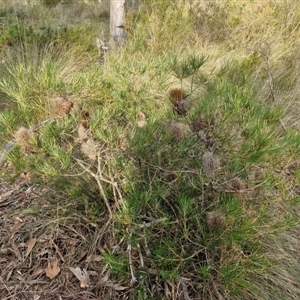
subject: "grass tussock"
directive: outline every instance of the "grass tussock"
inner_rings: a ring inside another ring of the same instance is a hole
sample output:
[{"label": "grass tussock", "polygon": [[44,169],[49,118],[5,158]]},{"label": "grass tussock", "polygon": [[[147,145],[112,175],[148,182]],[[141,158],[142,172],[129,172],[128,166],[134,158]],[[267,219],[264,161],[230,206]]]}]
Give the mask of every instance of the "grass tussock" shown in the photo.
[{"label": "grass tussock", "polygon": [[[98,283],[91,287],[90,292],[102,297],[111,289],[110,297],[122,298],[122,293],[137,299],[298,299],[300,295],[298,248],[299,242],[299,144],[298,99],[300,87],[298,80],[298,47],[300,11],[295,1],[276,2],[246,1],[145,1],[140,4],[138,11],[129,11],[126,23],[128,29],[126,44],[104,54],[96,48],[95,38],[105,40],[107,24],[102,26],[108,7],[106,2],[85,1],[77,7],[66,7],[65,1],[24,5],[24,15],[20,16],[13,1],[2,5],[0,13],[7,12],[7,20],[15,20],[15,28],[4,20],[0,42],[0,96],[3,101],[0,113],[0,138],[3,144],[12,139],[17,145],[5,155],[16,177],[20,172],[29,171],[34,181],[54,184],[57,195],[64,194],[63,208],[55,212],[55,222],[45,222],[45,228],[53,228],[69,222],[66,216],[71,215],[96,229],[92,244],[80,243],[81,250],[100,257]],[[45,14],[44,24],[36,24],[36,15],[41,12]],[[37,124],[48,119],[52,120],[37,128]],[[67,264],[80,262],[76,257]],[[48,37],[41,28],[47,26]]]}]

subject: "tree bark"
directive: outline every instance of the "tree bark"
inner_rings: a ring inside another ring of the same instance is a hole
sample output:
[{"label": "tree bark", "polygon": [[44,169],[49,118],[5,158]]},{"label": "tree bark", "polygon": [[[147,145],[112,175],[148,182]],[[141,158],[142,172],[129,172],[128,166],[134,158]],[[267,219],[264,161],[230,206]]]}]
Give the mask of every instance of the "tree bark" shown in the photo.
[{"label": "tree bark", "polygon": [[110,0],[110,34],[113,40],[117,41],[118,42],[122,42],[125,38],[126,34],[124,30],[125,29],[119,28],[123,26],[124,26],[125,20],[125,8],[124,3],[125,5],[125,0]]}]

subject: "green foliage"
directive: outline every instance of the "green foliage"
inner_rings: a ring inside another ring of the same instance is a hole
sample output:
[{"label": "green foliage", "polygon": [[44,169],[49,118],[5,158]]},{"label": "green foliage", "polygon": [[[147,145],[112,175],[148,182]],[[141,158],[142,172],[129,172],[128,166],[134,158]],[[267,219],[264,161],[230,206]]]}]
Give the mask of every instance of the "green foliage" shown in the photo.
[{"label": "green foliage", "polygon": [[[71,96],[75,108],[67,115],[41,127],[34,138],[33,150],[26,153],[18,146],[6,156],[17,171],[30,170],[37,176],[55,181],[58,192],[62,190],[72,197],[76,213],[82,213],[95,224],[99,215],[107,217],[105,197],[112,208],[112,227],[108,229],[106,247],[102,252],[101,265],[110,267],[112,280],[125,284],[130,280],[133,272],[140,279],[132,289],[133,299],[163,298],[164,293],[159,291],[154,296],[149,289],[153,282],[158,286],[171,283],[179,287],[180,277],[192,280],[188,288],[191,298],[220,299],[220,295],[232,299],[275,299],[274,294],[287,299],[286,291],[294,288],[290,283],[298,280],[299,271],[292,267],[284,281],[273,271],[285,267],[275,255],[294,262],[294,257],[280,248],[282,236],[297,226],[294,212],[299,206],[298,192],[292,185],[299,186],[299,172],[290,166],[298,165],[300,140],[296,121],[290,126],[283,126],[284,122],[294,118],[284,102],[269,103],[270,85],[266,81],[271,79],[260,50],[255,47],[249,54],[242,57],[236,41],[229,47],[231,36],[244,21],[242,12],[245,6],[233,1],[211,3],[205,2],[197,9],[201,12],[202,24],[198,14],[188,14],[189,5],[185,2],[145,1],[139,16],[132,20],[133,29],[124,46],[105,53],[105,63],[102,67],[93,40],[98,33],[89,25],[37,28],[16,24],[5,28],[1,40],[2,45],[8,40],[27,44],[0,65],[1,78],[0,91],[11,103],[14,110],[7,109],[0,112],[1,140],[11,140],[20,126],[30,127],[52,116],[49,106],[51,98],[61,94]],[[175,115],[167,91],[177,85],[190,87],[192,103],[185,116]],[[169,122],[178,122],[186,126],[188,133],[177,139],[168,132]],[[205,155],[209,152],[219,159],[219,167],[209,177],[205,165]],[[93,160],[82,152],[82,143],[90,138],[98,153]],[[210,47],[198,47],[199,29],[209,31],[206,41]],[[88,135],[80,138],[79,125],[87,121]],[[203,127],[193,132],[189,130],[195,121],[201,119]],[[141,115],[146,119],[142,127],[138,122]],[[86,110],[89,116],[87,120],[81,120]],[[104,196],[95,177],[100,181]],[[132,251],[130,264],[129,244]],[[274,286],[275,292],[270,287],[270,281]],[[209,59],[202,53],[210,53]],[[273,250],[274,241],[279,244]]]},{"label": "green foliage", "polygon": [[4,28],[3,32],[0,37],[0,46],[7,45],[11,46],[16,44],[19,45],[30,44],[37,43],[38,47],[42,47],[46,45],[54,42],[57,37],[58,32],[52,28],[47,26],[42,27],[38,30],[34,29],[33,26],[24,26],[17,23],[16,24],[12,24]]}]

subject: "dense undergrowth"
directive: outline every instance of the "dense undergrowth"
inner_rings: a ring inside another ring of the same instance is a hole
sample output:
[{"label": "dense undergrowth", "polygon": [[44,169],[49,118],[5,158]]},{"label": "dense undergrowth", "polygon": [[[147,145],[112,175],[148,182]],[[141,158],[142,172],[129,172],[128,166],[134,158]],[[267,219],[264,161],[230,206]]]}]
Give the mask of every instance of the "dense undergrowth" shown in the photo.
[{"label": "dense undergrowth", "polygon": [[[107,53],[98,52],[96,38],[107,39],[107,26],[102,19],[107,16],[108,4],[92,1],[74,6],[58,1],[57,5],[37,4],[21,6],[21,12],[14,1],[0,6],[1,24],[0,138],[3,145],[14,137],[20,145],[6,155],[15,170],[14,175],[24,171],[31,172],[36,181],[54,183],[58,192],[78,203],[78,210],[66,213],[85,216],[94,224],[100,217],[110,221],[106,240],[101,251],[103,266],[107,264],[115,281],[124,285],[132,283],[131,299],[296,299],[300,298],[299,246],[299,139],[298,102],[300,87],[298,80],[299,60],[300,10],[295,1],[276,2],[258,1],[178,1],[144,0],[138,11],[128,12],[127,25],[129,29],[125,46],[113,48]],[[61,95],[73,104],[71,109],[58,118],[53,114],[53,100]],[[25,140],[18,136],[20,127],[31,128],[49,118],[53,120],[34,133],[25,133]],[[182,90],[187,99],[174,99]],[[180,109],[181,101],[186,101],[187,107]],[[46,17],[41,21],[40,12]]]}]

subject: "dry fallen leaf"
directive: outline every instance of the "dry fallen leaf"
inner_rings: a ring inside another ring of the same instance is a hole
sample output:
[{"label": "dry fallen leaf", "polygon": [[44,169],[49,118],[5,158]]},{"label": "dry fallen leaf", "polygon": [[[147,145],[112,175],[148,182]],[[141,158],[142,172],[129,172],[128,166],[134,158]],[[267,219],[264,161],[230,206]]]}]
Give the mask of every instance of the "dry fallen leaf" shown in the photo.
[{"label": "dry fallen leaf", "polygon": [[37,278],[40,274],[42,274],[44,270],[43,269],[39,267],[40,268],[38,268],[31,274],[30,278],[33,279]]},{"label": "dry fallen leaf", "polygon": [[5,192],[0,195],[0,202],[2,202],[9,198],[12,194],[13,194],[14,190],[10,190],[10,191]]},{"label": "dry fallen leaf", "polygon": [[46,276],[51,279],[52,279],[57,276],[60,271],[60,267],[58,265],[58,260],[55,258],[50,258],[48,261],[48,265],[46,269],[45,268]]},{"label": "dry fallen leaf", "polygon": [[75,268],[69,267],[69,269],[75,276],[80,282],[80,287],[83,288],[88,288],[89,286],[89,275],[86,270],[86,269],[81,270],[79,267]]},{"label": "dry fallen leaf", "polygon": [[36,238],[30,237],[28,241],[27,242],[27,250],[25,256],[26,259],[28,256],[31,252],[36,243]]},{"label": "dry fallen leaf", "polygon": [[11,244],[12,248],[9,249],[15,254],[15,255],[19,261],[22,261],[21,253],[20,252],[14,241],[15,240],[11,240]]},{"label": "dry fallen leaf", "polygon": [[90,263],[94,262],[98,262],[101,261],[102,257],[101,255],[91,254],[93,255],[88,256],[86,260],[86,262]]},{"label": "dry fallen leaf", "polygon": [[14,225],[11,229],[11,233],[15,233],[21,228],[25,225],[25,221],[24,223],[23,220],[21,218],[17,217],[15,219]]}]

